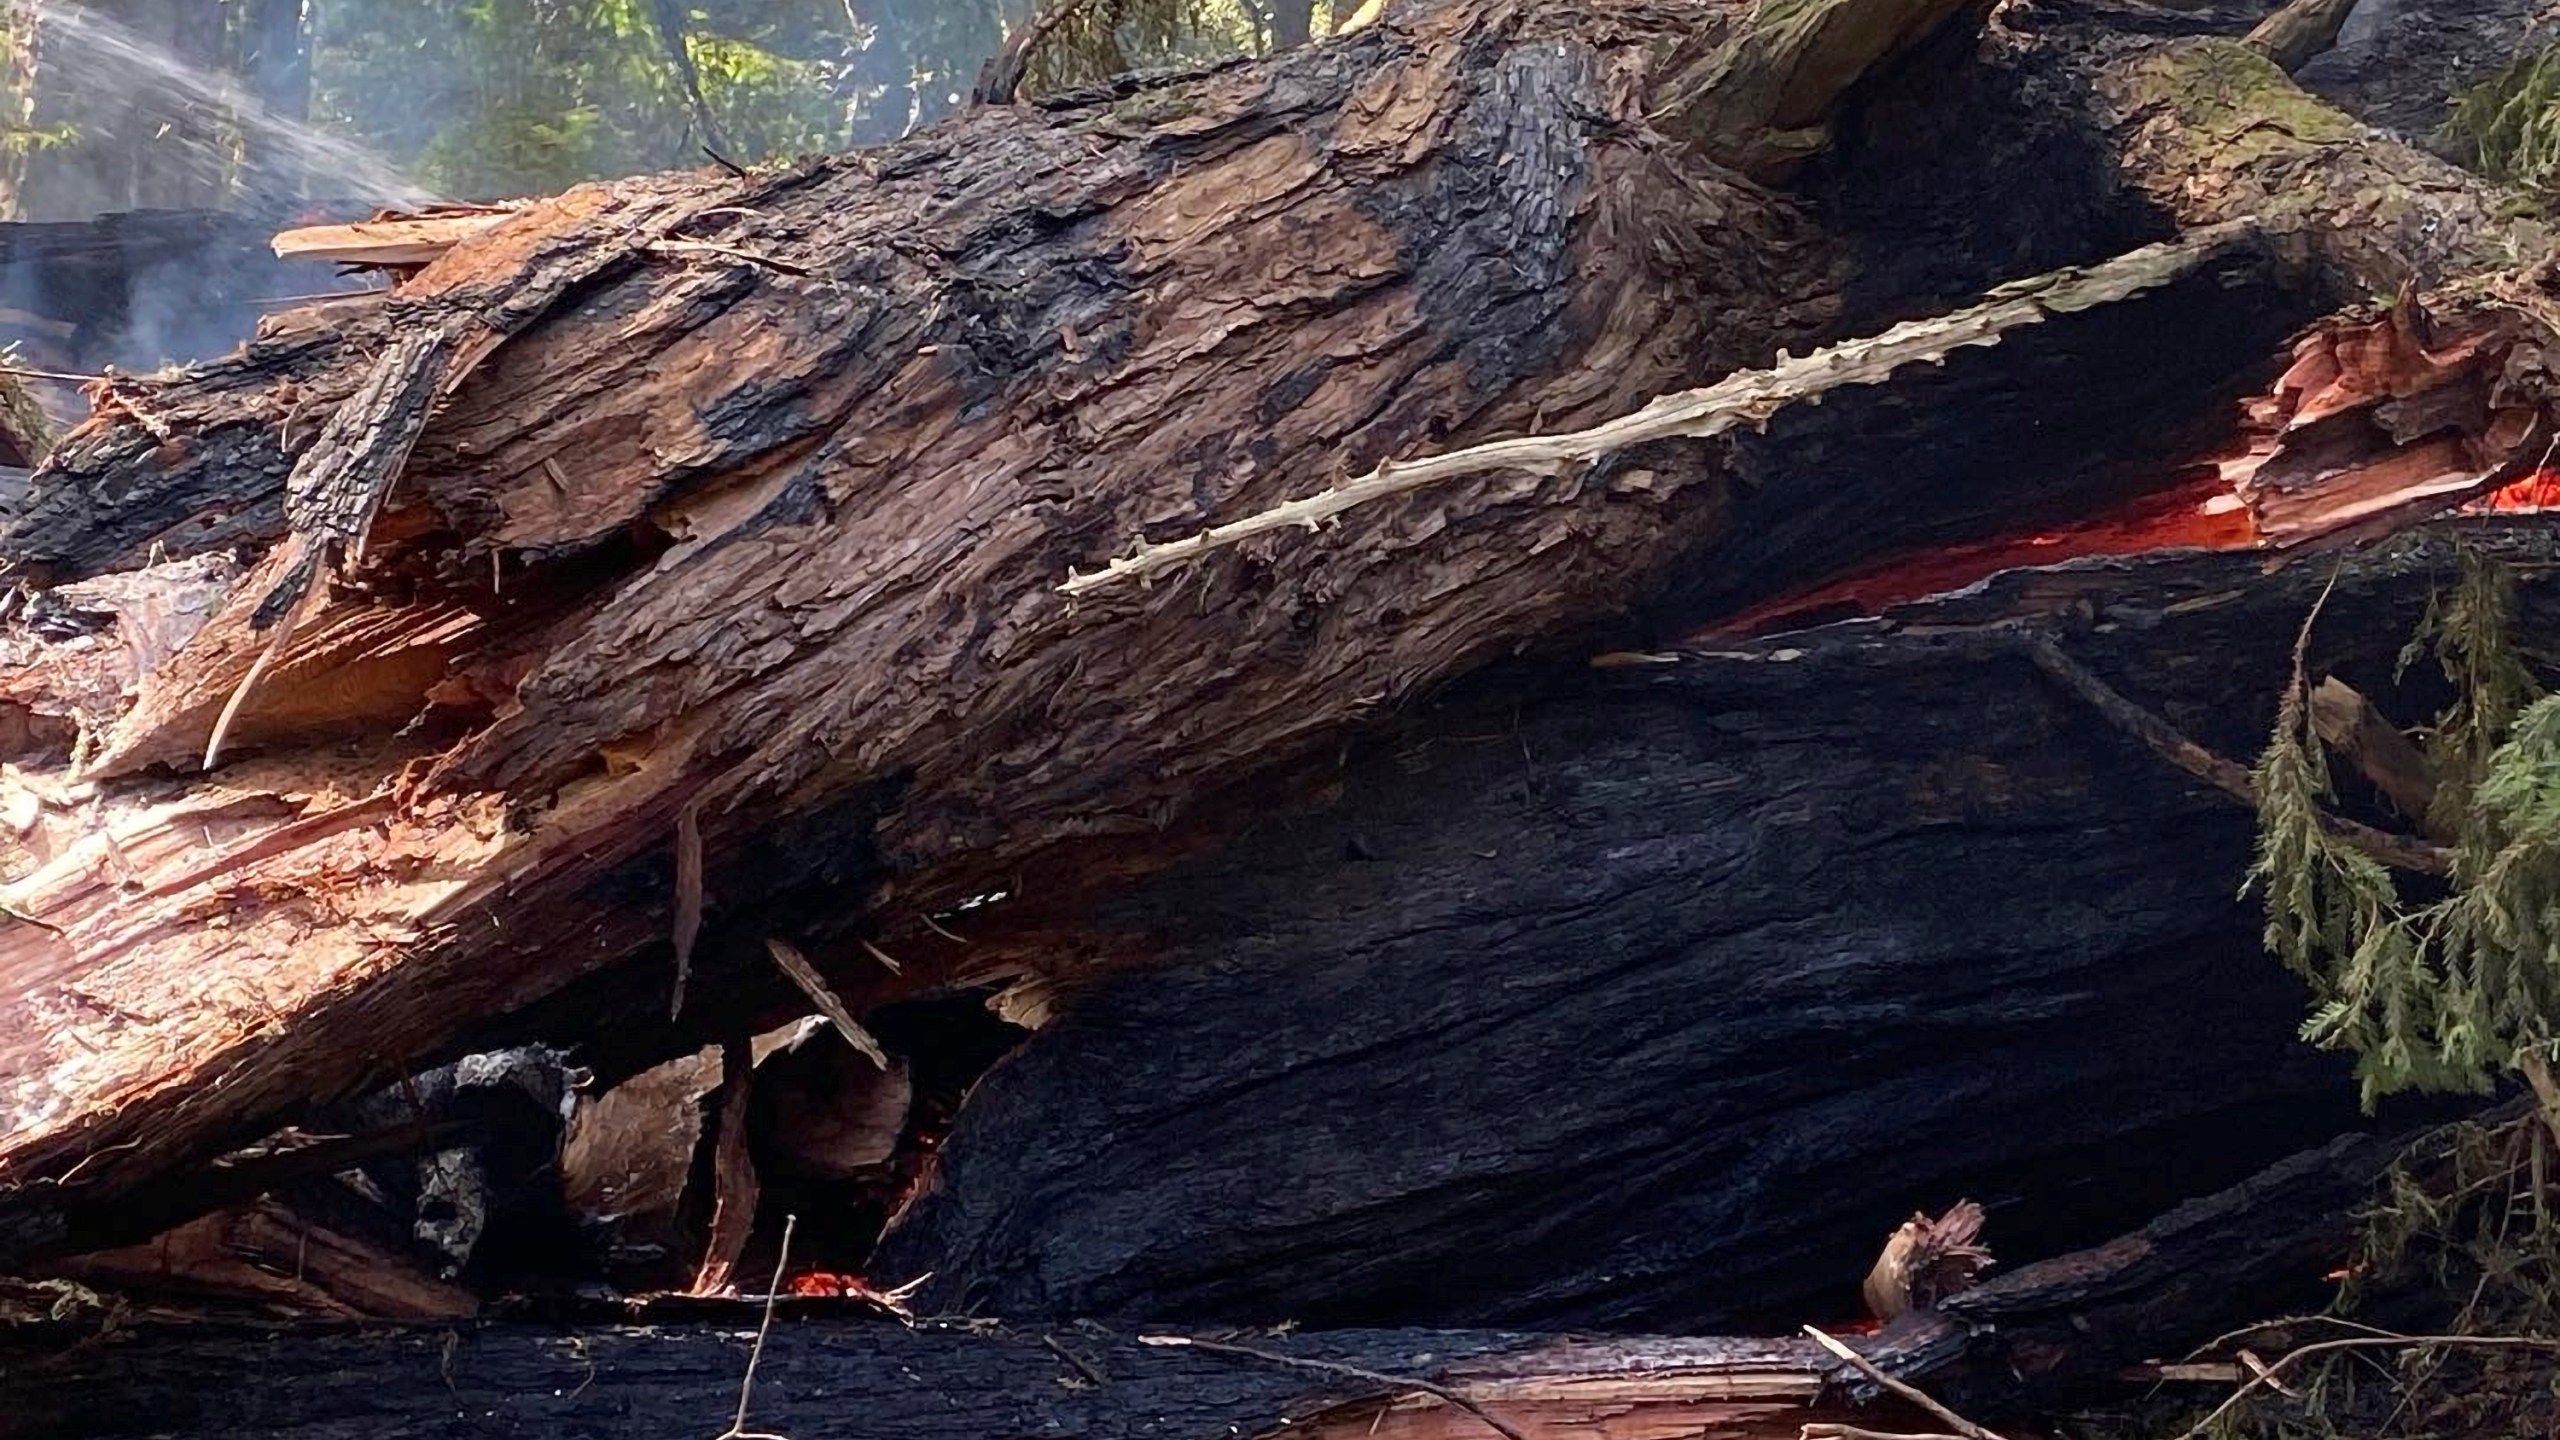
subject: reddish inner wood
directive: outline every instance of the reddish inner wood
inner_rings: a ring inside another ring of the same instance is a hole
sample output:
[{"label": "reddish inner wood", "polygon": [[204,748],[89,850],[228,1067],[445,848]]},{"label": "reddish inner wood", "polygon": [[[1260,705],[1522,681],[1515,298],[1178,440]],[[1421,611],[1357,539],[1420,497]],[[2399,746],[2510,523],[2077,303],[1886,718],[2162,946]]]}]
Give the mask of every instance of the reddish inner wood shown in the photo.
[{"label": "reddish inner wood", "polygon": [[[1708,627],[1702,639],[1759,636],[1854,615],[1873,616],[1899,605],[1957,591],[2003,571],[2096,556],[2131,555],[2182,549],[2225,551],[2257,549],[2265,542],[2250,512],[2225,480],[2208,471],[2197,479],[2140,497],[2109,513],[2057,527],[1907,553],[1848,575],[1756,604]],[[2560,467],[2546,467],[2460,507],[2463,514],[2508,514],[2560,508]]]}]

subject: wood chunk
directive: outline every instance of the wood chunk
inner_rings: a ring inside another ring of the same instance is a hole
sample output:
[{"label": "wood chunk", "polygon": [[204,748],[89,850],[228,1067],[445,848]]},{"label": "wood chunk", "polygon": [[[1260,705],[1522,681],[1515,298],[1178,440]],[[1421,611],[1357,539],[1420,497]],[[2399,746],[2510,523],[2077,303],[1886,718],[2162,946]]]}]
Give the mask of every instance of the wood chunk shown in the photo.
[{"label": "wood chunk", "polygon": [[429,216],[385,218],[347,224],[301,227],[282,231],[273,236],[273,251],[280,259],[331,262],[348,265],[386,268],[423,266],[458,245],[491,231],[511,218],[513,210],[494,210]]},{"label": "wood chunk", "polygon": [[891,1158],[906,1129],[912,1098],[911,1070],[904,1060],[892,1060],[885,1069],[847,1047],[822,1028],[798,1045],[774,1053],[757,1068],[755,1136],[766,1164],[775,1174],[824,1181],[842,1181],[879,1173]]},{"label": "wood chunk", "polygon": [[720,1099],[714,1127],[712,1174],[712,1212],[705,1252],[687,1293],[699,1296],[725,1294],[731,1289],[736,1267],[751,1238],[762,1188],[751,1152],[750,1120],[755,1070],[750,1041],[743,1035],[721,1045]]},{"label": "wood chunk", "polygon": [[698,1238],[686,1199],[707,1125],[706,1101],[720,1089],[721,1065],[719,1047],[706,1047],[695,1054],[662,1064],[582,1102],[570,1121],[560,1160],[564,1201],[571,1214],[596,1235],[607,1273],[623,1283],[681,1284],[680,1269]]},{"label": "wood chunk", "polygon": [[142,1289],[154,1295],[188,1295],[249,1305],[282,1318],[305,1320],[368,1320],[426,1322],[467,1319],[479,1312],[473,1293],[427,1275],[408,1257],[310,1222],[275,1200],[263,1199],[186,1223],[147,1243],[88,1254],[59,1264],[57,1273],[100,1287]]},{"label": "wood chunk", "polygon": [[2349,759],[2404,817],[2438,840],[2450,839],[2443,826],[2429,823],[2438,782],[2422,753],[2403,731],[2387,719],[2361,692],[2336,676],[2326,677],[2312,689],[2309,700],[2312,723],[2322,741]]}]

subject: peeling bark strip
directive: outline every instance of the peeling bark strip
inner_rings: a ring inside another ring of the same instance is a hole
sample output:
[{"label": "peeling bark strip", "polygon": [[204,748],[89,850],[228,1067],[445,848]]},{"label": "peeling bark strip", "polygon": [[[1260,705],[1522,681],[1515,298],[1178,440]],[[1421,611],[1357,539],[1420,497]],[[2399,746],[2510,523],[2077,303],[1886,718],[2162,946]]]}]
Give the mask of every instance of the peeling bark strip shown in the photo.
[{"label": "peeling bark strip", "polygon": [[1411,461],[1382,463],[1367,475],[1181,540],[1142,544],[1094,574],[1071,575],[1058,589],[1072,598],[1122,581],[1146,577],[1256,536],[1298,526],[1315,532],[1355,506],[1415,491],[1436,482],[1494,471],[1510,471],[1552,479],[1646,443],[1675,439],[1713,439],[1741,426],[1761,427],[1785,405],[1817,403],[1839,386],[1883,384],[1906,365],[1941,364],[1957,349],[1998,344],[2007,333],[2049,318],[2127,299],[2178,280],[2205,263],[2251,243],[2247,225],[2215,226],[2090,267],[2075,267],[2003,286],[1982,304],[1951,315],[1909,322],[1870,338],[1840,342],[1795,358],[1783,352],[1774,367],[1737,373],[1709,386],[1653,398],[1642,408],[1585,431],[1504,439]]}]

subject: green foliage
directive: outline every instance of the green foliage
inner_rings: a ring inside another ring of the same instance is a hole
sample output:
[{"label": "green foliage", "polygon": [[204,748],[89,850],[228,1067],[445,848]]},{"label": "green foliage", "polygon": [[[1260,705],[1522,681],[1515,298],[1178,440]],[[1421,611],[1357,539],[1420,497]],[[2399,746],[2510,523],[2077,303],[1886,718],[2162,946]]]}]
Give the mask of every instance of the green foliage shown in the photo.
[{"label": "green foliage", "polygon": [[[409,169],[421,184],[458,199],[554,191],[578,180],[700,164],[701,127],[660,25],[673,16],[711,120],[739,163],[887,141],[956,110],[1007,36],[1033,20],[1036,0],[315,0],[313,59],[315,118]],[[1271,0],[1095,0],[1061,10],[1030,60],[1028,92],[1052,91],[1128,71],[1267,52],[1273,40]],[[1313,4],[1310,25],[1328,29],[1331,7]]]},{"label": "green foliage", "polygon": [[[2273,1321],[2218,1342],[2216,1354],[2247,1352],[2284,1369],[2284,1390],[2259,1385],[2203,1433],[2220,1439],[2433,1440],[2448,1436],[2560,1435],[2560,1375],[2548,1344],[2502,1340],[2560,1335],[2560,1227],[2552,1210],[2553,1137],[2538,1114],[2493,1122],[2461,1124],[2432,1134],[2394,1166],[2363,1219],[2363,1245],[2331,1314]],[[2367,1308],[2387,1310],[2399,1324],[2425,1333],[2398,1332],[2350,1317]],[[2370,1347],[2305,1354],[2288,1365],[2294,1347],[2344,1342]],[[2184,1434],[2183,1427],[2154,1428],[2153,1434]]]},{"label": "green foliage", "polygon": [[[314,110],[319,120],[411,168],[420,182],[451,196],[478,198],[555,190],[585,179],[703,163],[689,98],[644,0],[340,0],[315,7]],[[845,116],[835,83],[836,60],[807,54],[825,49],[816,20],[828,17],[843,31],[841,6],[801,0],[799,25],[770,13],[735,32],[711,30],[706,12],[675,6],[687,19],[683,43],[700,77],[707,106],[743,163],[842,144]]]},{"label": "green foliage", "polygon": [[2454,109],[2440,131],[2465,163],[2492,178],[2548,195],[2560,181],[2560,46],[2526,56],[2454,96]]},{"label": "green foliage", "polygon": [[[310,0],[283,8],[217,0],[185,0],[216,20],[219,39],[172,62],[204,80],[209,95],[239,95],[359,145],[421,187],[458,200],[552,192],[582,180],[705,164],[705,142],[739,164],[889,141],[956,110],[1008,38],[1032,23],[1039,0]],[[1030,92],[1079,84],[1117,73],[1267,52],[1276,29],[1329,29],[1332,7],[1310,0],[1089,0],[1060,9],[1031,56]],[[260,141],[227,100],[191,107],[188,137],[207,200],[252,182],[276,192],[339,200],[350,176],[297,162],[261,172]],[[80,151],[79,128],[37,114],[34,95],[10,94],[16,126],[0,126],[0,160],[50,148]],[[94,74],[74,84],[59,62],[44,69],[66,96],[102,94]],[[288,46],[299,15],[304,48]],[[87,113],[63,99],[63,117]]]},{"label": "green foliage", "polygon": [[1266,53],[1272,41],[1265,12],[1241,0],[1087,0],[1055,12],[1051,29],[1029,59],[1027,91],[1053,91],[1096,82],[1142,67],[1197,63],[1235,56]]},{"label": "green foliage", "polygon": [[2257,767],[2261,832],[2249,883],[2264,893],[2268,948],[2312,982],[2316,1004],[2304,1031],[2309,1040],[2354,1054],[2365,1102],[2402,1090],[2485,1090],[2531,1049],[2548,1055],[2560,1030],[2560,697],[2546,697],[2515,648],[2513,578],[2491,563],[2466,553],[2458,582],[2432,604],[2402,663],[2432,654],[2457,692],[2428,746],[2440,779],[2436,814],[2458,838],[2452,882],[2430,897],[2406,897],[2401,877],[2327,832],[2320,809],[2334,795],[2325,758],[2308,722],[2300,674],[2282,704],[2275,734]]},{"label": "green foliage", "polygon": [[76,126],[67,123],[48,126],[37,126],[13,124],[0,124],[0,150],[22,151],[45,150],[76,143],[80,135]]}]

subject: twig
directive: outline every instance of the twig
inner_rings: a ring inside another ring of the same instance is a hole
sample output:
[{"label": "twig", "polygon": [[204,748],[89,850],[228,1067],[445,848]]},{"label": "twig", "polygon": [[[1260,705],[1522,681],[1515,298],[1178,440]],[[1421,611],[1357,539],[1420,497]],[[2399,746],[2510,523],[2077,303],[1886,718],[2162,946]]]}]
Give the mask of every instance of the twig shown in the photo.
[{"label": "twig", "polygon": [[865,938],[857,937],[857,944],[872,958],[894,974],[903,974],[902,964],[876,944]]},{"label": "twig", "polygon": [[0,373],[15,377],[57,381],[80,384],[90,384],[109,377],[102,374],[80,374],[14,366],[0,366]]},{"label": "twig", "polygon": [[2270,1318],[2228,1331],[2191,1349],[2184,1358],[2196,1361],[2225,1345],[2270,1331],[2304,1325],[2321,1324],[2333,1325],[2377,1337],[2402,1338],[2398,1333],[2340,1316],[2321,1314],[2297,1314]]},{"label": "twig", "polygon": [[1467,1412],[1508,1440],[1529,1440],[1524,1433],[1455,1389],[1418,1377],[1393,1375],[1343,1363],[1302,1357],[1232,1343],[1172,1335],[1140,1335],[1137,1343],[1151,1346],[1189,1348],[1310,1372],[1344,1377],[1430,1395]]},{"label": "twig", "polygon": [[762,1317],[742,1382],[738,1406],[732,1425],[713,1440],[788,1440],[787,1436],[745,1431],[744,1427],[749,1410],[752,1386],[780,1293],[791,1241],[796,1224],[796,1214],[787,1214],[772,1281],[769,1285]]},{"label": "twig", "polygon": [[1107,1378],[1091,1364],[1065,1346],[1053,1333],[1042,1337],[1042,1344],[1069,1366],[1088,1384],[1097,1387],[1107,1385]]},{"label": "twig", "polygon": [[818,1008],[851,1045],[884,1071],[890,1068],[889,1057],[876,1039],[853,1018],[849,1008],[825,983],[814,967],[796,947],[778,938],[767,938],[766,948],[778,967]]},{"label": "twig", "polygon": [[1707,387],[1661,395],[1631,413],[1581,431],[1508,438],[1406,462],[1383,463],[1366,475],[1186,538],[1158,544],[1144,542],[1093,574],[1071,573],[1059,590],[1070,598],[1178,566],[1220,547],[1293,526],[1312,529],[1361,504],[1410,492],[1443,480],[1498,470],[1552,476],[1639,444],[1675,438],[1709,438],[1746,425],[1761,426],[1781,410],[1846,386],[1881,383],[1908,364],[1941,363],[1956,349],[1998,344],[2008,332],[2062,314],[2115,302],[2170,283],[2247,238],[2246,224],[2202,228],[2179,240],[2143,247],[2098,265],[2061,270],[1999,288],[1971,309],[1894,326],[1878,335],[1823,347],[1800,357],[1781,354],[1775,366],[1738,372]]},{"label": "twig", "polygon": [[373,299],[389,299],[395,292],[388,287],[368,288],[253,297],[230,302],[238,306],[257,307],[318,304],[332,301],[364,298]]},{"label": "twig", "polygon": [[[2163,759],[2252,808],[2259,802],[2254,780],[2248,769],[2193,742],[2153,712],[2142,708],[2063,653],[2048,637],[2032,635],[2023,638],[2023,651],[2040,672],[2093,709],[2116,728],[2140,741]],[[2455,853],[2446,847],[2392,833],[2323,812],[2319,818],[2324,830],[2339,840],[2387,864],[2420,874],[2450,874]]]},{"label": "twig", "polygon": [[1917,1388],[1889,1374],[1852,1348],[1815,1326],[1805,1325],[1803,1331],[1825,1349],[1853,1367],[1879,1386],[1928,1412],[1949,1426],[1965,1440],[2002,1440],[1997,1434],[1968,1420]]},{"label": "twig", "polygon": [[2199,1421],[2183,1432],[2176,1440],[2198,1440],[2245,1397],[2262,1386],[2274,1384],[2277,1376],[2295,1363],[2318,1353],[2398,1347],[2473,1348],[2522,1349],[2560,1353],[2560,1338],[2511,1336],[2418,1335],[2414,1336],[2362,1336],[2315,1342],[2297,1348],[2267,1364]]},{"label": "twig", "polygon": [[758,252],[712,242],[669,239],[657,241],[647,247],[651,252],[677,255],[692,254],[711,254],[735,259],[787,275],[802,278],[815,278],[814,269]]}]

